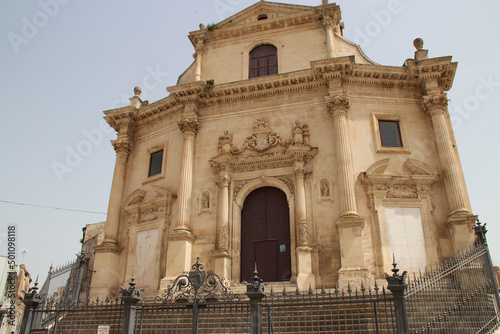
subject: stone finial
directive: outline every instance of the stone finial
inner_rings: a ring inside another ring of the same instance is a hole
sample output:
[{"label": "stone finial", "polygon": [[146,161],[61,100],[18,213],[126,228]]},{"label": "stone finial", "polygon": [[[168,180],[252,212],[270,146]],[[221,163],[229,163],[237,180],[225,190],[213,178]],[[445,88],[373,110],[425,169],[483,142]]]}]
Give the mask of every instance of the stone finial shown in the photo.
[{"label": "stone finial", "polygon": [[199,25],[200,30],[204,30],[206,28],[205,24],[201,23]]},{"label": "stone finial", "polygon": [[416,38],[413,42],[414,47],[418,50],[416,51],[422,50],[423,48],[424,42],[422,38]]},{"label": "stone finial", "polygon": [[415,60],[416,61],[428,59],[428,50],[424,50],[423,48],[424,42],[422,38],[416,38],[413,42],[413,44],[417,51],[416,50],[414,58]]},{"label": "stone finial", "polygon": [[132,106],[136,108],[136,109],[140,109],[143,105],[144,106],[148,105],[148,101],[142,101],[142,98],[141,100],[140,96],[142,92],[142,88],[138,86],[137,86],[133,88],[134,94],[134,96],[128,100],[130,100],[130,106]]},{"label": "stone finial", "polygon": [[134,95],[136,96],[140,96],[142,92],[142,88],[139,86],[135,86],[133,92],[134,90]]},{"label": "stone finial", "polygon": [[328,0],[322,0],[322,5],[327,5],[328,4]]}]

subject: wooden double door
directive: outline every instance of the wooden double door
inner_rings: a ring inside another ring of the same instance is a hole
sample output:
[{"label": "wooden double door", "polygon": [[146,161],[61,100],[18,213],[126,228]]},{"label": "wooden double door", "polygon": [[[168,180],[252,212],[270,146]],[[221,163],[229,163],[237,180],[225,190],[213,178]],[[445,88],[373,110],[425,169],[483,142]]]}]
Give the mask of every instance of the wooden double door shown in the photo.
[{"label": "wooden double door", "polygon": [[289,281],[291,276],[290,228],[289,209],[285,193],[278,188],[270,187],[263,187],[255,190],[248,195],[243,206],[241,216],[241,280],[251,282],[256,263],[259,277],[268,282]]}]

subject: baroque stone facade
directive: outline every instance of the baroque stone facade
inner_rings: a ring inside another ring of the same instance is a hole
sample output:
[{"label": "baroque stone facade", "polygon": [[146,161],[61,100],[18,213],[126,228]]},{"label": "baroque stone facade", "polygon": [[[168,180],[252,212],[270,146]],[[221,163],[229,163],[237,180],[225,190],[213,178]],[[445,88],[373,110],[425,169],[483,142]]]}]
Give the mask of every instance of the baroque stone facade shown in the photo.
[{"label": "baroque stone facade", "polygon": [[[275,3],[261,1],[208,29],[203,25],[188,35],[196,51],[194,63],[179,77],[178,84],[167,88],[171,95],[152,103],[141,100],[139,87],[135,89],[129,106],[105,111],[105,119],[117,132],[117,139],[112,143],[117,153],[104,240],[96,249],[91,295],[112,295],[134,273],[138,287],[156,291],[165,287],[171,279],[188,270],[197,257],[209,268],[238,286],[245,277],[246,266],[242,253],[254,254],[250,261],[260,265],[259,273],[273,277],[273,266],[283,267],[283,259],[288,259],[282,274],[271,280],[290,282],[302,288],[374,281],[390,270],[394,253],[402,269],[414,271],[452,255],[474,241],[471,226],[474,220],[448,114],[446,93],[451,87],[457,65],[450,57],[429,58],[421,40],[417,40],[414,59],[407,59],[402,67],[381,66],[371,61],[358,46],[342,37],[341,8],[326,1],[316,7]],[[284,215],[274,218],[274,198],[255,198],[255,190],[265,187],[277,188],[286,197]],[[241,229],[246,224],[265,229],[262,236],[248,241]],[[285,235],[275,236],[273,219],[284,219],[289,229]]]}]

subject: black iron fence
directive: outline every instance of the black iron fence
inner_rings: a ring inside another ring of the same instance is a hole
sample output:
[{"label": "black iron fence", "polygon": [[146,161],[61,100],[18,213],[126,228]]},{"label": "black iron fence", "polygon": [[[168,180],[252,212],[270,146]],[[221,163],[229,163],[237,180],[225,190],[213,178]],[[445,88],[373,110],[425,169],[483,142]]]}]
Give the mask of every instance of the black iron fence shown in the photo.
[{"label": "black iron fence", "polygon": [[408,326],[410,333],[489,333],[497,328],[500,322],[498,285],[494,273],[485,236],[486,231],[485,226],[478,223],[475,228],[477,240],[476,245],[455,257],[444,262],[436,268],[430,268],[425,273],[412,276],[405,291],[406,306],[408,315]]},{"label": "black iron fence", "polygon": [[363,284],[360,288],[353,289],[349,286],[346,290],[342,289],[328,289],[301,291],[285,291],[275,293],[272,289],[263,300],[264,318],[264,328],[269,333],[396,333],[394,307],[392,295],[386,292],[385,288],[380,289],[376,284],[374,288],[365,288]]},{"label": "black iron fence", "polygon": [[199,261],[193,265],[193,270],[178,277],[155,302],[142,300],[133,280],[128,289],[121,288],[121,298],[76,304],[41,303],[42,299],[34,286],[24,299],[26,307],[20,334],[28,334],[35,329],[50,334],[96,333],[99,325],[109,326],[109,333],[139,334],[182,333],[288,333],[491,333],[500,326],[500,299],[486,240],[484,225],[476,225],[477,244],[469,250],[435,268],[415,276],[408,281],[406,272],[400,274],[394,262],[391,276],[386,274],[387,289],[376,286],[340,289],[327,289],[300,291],[296,289],[264,292],[265,283],[255,274],[252,282],[245,282],[247,286],[246,293],[241,295],[233,293],[224,279],[211,272],[205,272]]}]

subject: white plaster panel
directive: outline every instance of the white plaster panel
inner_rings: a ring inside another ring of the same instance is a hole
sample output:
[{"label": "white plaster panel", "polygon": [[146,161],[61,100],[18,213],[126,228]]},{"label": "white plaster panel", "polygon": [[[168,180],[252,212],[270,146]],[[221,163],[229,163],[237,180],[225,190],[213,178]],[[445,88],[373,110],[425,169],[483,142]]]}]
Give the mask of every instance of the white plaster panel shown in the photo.
[{"label": "white plaster panel", "polygon": [[139,287],[150,285],[150,281],[154,278],[155,271],[154,269],[158,263],[157,255],[158,235],[158,229],[151,229],[149,230],[141,231],[137,233],[137,241],[135,262],[134,271],[134,276]]},{"label": "white plaster panel", "polygon": [[427,261],[427,257],[425,247],[425,241],[422,224],[421,213],[419,208],[385,207],[385,212],[388,229],[391,251],[395,256],[399,269],[411,272],[417,272],[420,270],[424,271]]}]

